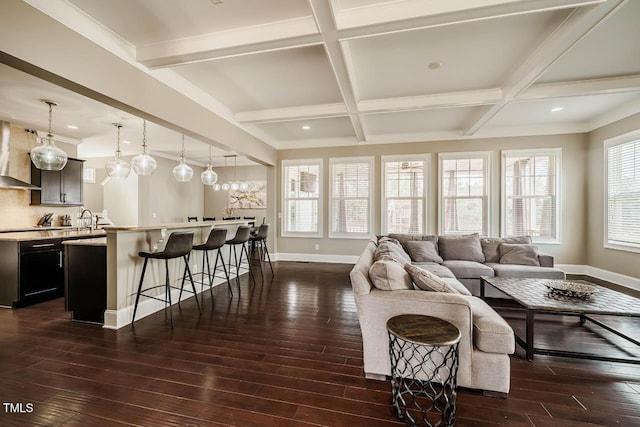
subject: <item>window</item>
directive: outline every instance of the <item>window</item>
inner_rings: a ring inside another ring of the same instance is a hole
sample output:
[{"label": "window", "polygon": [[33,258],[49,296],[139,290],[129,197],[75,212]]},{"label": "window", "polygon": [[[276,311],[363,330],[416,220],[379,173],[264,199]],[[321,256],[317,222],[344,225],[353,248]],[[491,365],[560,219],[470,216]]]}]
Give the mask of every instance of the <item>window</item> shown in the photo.
[{"label": "window", "polygon": [[382,233],[415,233],[424,234],[426,218],[426,179],[428,175],[427,166],[429,162],[429,155],[401,155],[397,156],[382,156],[382,186]]},{"label": "window", "polygon": [[322,237],[322,227],[321,188],[323,163],[321,159],[312,160],[286,160],[282,162],[282,185],[283,203],[282,236],[289,237]]},{"label": "window", "polygon": [[605,160],[606,164],[605,175],[605,210],[606,214],[605,227],[605,247],[635,252],[640,252],[640,130],[605,141]]},{"label": "window", "polygon": [[502,236],[515,236],[530,235],[534,242],[545,243],[559,243],[560,181],[561,149],[543,149],[539,150],[515,150],[502,152],[502,193],[503,201]]},{"label": "window", "polygon": [[330,197],[330,219],[331,223],[329,237],[354,238],[370,238],[372,231],[372,193],[371,188],[373,181],[373,157],[355,157],[353,158],[336,158],[330,159],[331,192]]},{"label": "window", "polygon": [[439,182],[440,186],[439,221],[440,234],[461,234],[478,233],[485,236],[489,234],[489,172],[490,152],[476,152],[474,153],[440,153],[439,158]]}]

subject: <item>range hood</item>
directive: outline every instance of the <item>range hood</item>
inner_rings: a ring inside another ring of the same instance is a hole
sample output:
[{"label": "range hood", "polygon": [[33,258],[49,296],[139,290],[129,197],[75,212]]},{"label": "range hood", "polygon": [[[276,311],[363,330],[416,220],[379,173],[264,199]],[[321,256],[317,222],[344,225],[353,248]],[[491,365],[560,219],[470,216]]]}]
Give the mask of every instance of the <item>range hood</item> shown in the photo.
[{"label": "range hood", "polygon": [[8,122],[0,121],[0,189],[38,190],[41,188],[31,184],[8,176],[9,170],[10,142],[10,125]]}]

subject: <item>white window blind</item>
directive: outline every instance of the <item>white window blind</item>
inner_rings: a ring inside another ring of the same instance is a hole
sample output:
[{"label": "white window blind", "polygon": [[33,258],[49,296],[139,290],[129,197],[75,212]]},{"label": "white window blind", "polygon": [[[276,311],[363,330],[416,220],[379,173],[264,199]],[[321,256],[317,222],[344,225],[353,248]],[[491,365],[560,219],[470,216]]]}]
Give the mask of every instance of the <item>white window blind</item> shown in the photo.
[{"label": "white window blind", "polygon": [[640,134],[633,139],[623,138],[623,142],[607,144],[606,149],[606,223],[606,237],[605,245],[614,248],[640,252]]},{"label": "white window blind", "polygon": [[479,153],[440,153],[439,179],[440,183],[439,224],[441,234],[461,234],[478,233],[486,236],[489,232],[489,165],[490,153],[483,152]]},{"label": "white window blind", "polygon": [[561,150],[556,148],[549,150],[519,151],[503,151],[503,236],[515,236],[530,235],[535,242],[559,242],[559,201]]},{"label": "white window blind", "polygon": [[373,157],[360,157],[356,158],[338,158],[330,159],[331,181],[331,195],[330,218],[331,224],[329,237],[366,238],[370,237],[372,228],[371,198],[372,194],[371,188],[373,179]]},{"label": "white window blind", "polygon": [[383,156],[382,160],[383,180],[382,203],[382,217],[383,221],[382,228],[382,234],[395,233],[424,233],[426,205],[426,169],[428,162],[428,156],[424,155],[418,156]]},{"label": "white window blind", "polygon": [[322,159],[309,160],[282,161],[282,170],[283,183],[282,187],[283,202],[282,235],[290,237],[322,236],[321,219],[321,185]]}]

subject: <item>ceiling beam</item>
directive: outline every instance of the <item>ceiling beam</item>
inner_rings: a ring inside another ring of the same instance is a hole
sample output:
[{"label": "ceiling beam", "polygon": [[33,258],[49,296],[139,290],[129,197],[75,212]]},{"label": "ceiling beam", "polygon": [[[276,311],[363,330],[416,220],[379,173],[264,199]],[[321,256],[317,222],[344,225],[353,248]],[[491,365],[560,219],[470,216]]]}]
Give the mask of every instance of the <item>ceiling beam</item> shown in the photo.
[{"label": "ceiling beam", "polygon": [[323,118],[341,116],[346,116],[348,112],[344,104],[340,103],[334,104],[326,104],[294,107],[271,109],[253,111],[239,112],[235,114],[235,120],[240,123],[259,123],[279,121],[288,121],[314,118]]},{"label": "ceiling beam", "polygon": [[502,92],[500,88],[480,90],[455,92],[396,98],[376,99],[362,101],[358,102],[358,108],[361,113],[368,113],[387,112],[441,108],[472,106],[492,104],[498,102],[502,99]]},{"label": "ceiling beam", "polygon": [[325,49],[333,70],[358,141],[363,142],[366,140],[363,127],[358,113],[355,92],[348,71],[348,66],[342,51],[331,7],[329,0],[309,0],[316,22],[317,26],[320,31],[325,45]]},{"label": "ceiling beam", "polygon": [[640,75],[607,78],[583,80],[579,81],[569,81],[545,84],[532,85],[520,94],[517,98],[519,100],[527,100],[579,96],[604,94],[633,91],[635,90],[640,91]]},{"label": "ceiling beam", "polygon": [[357,38],[409,30],[441,26],[528,13],[571,8],[601,3],[606,0],[479,0],[473,3],[475,7],[469,7],[469,2],[465,2],[446,0],[403,0],[373,5],[369,7],[354,8],[342,11],[336,10],[337,25],[341,39]]},{"label": "ceiling beam", "polygon": [[465,135],[472,135],[482,128],[486,123],[503,109],[506,105],[532,85],[542,74],[564,54],[594,29],[597,25],[605,20],[621,6],[627,0],[610,0],[605,3],[593,6],[587,6],[574,10],[560,26],[538,46],[536,50],[526,58],[510,77],[506,79],[502,88],[503,92],[503,100],[495,105],[485,108],[468,122],[465,131]]},{"label": "ceiling beam", "polygon": [[269,23],[261,25],[167,41],[138,47],[136,51],[136,60],[150,69],[169,67],[177,65],[240,55],[312,45],[321,43],[321,39],[313,17],[309,16],[294,19]]}]

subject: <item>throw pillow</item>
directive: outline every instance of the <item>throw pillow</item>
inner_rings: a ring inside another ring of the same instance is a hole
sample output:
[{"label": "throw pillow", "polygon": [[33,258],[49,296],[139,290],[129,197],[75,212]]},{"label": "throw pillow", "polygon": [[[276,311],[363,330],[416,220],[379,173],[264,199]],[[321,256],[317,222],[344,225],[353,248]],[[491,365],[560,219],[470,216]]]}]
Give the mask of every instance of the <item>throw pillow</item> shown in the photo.
[{"label": "throw pillow", "polygon": [[479,235],[475,232],[474,234],[459,236],[439,236],[438,241],[438,247],[440,256],[445,260],[460,260],[473,261],[483,263],[485,259],[480,242]]},{"label": "throw pillow", "polygon": [[381,236],[378,240],[378,244],[386,242],[389,243],[395,244],[399,246],[400,246],[400,242],[397,239],[389,237],[390,236]]},{"label": "throw pillow", "polygon": [[369,270],[369,277],[375,287],[382,290],[406,290],[413,289],[412,281],[408,273],[403,269],[401,265],[393,260],[387,258],[373,263]]},{"label": "throw pillow", "polygon": [[406,262],[411,262],[411,258],[409,256],[400,245],[395,244],[387,242],[384,242],[379,244],[374,253],[374,261],[378,261],[381,257],[386,255],[391,257],[403,266]]},{"label": "throw pillow", "polygon": [[485,263],[499,263],[500,257],[499,247],[501,243],[520,244],[532,244],[530,236],[515,236],[517,237],[498,238],[480,238],[483,253],[485,257]]},{"label": "throw pillow", "polygon": [[409,274],[412,281],[419,288],[426,291],[430,291],[450,293],[459,293],[451,286],[441,278],[430,272],[409,264],[405,264],[405,269]]},{"label": "throw pillow", "polygon": [[540,266],[537,247],[529,244],[514,244],[503,243],[499,246],[501,256],[499,262],[502,264],[514,264],[521,265]]},{"label": "throw pillow", "polygon": [[405,251],[409,252],[406,244],[409,241],[433,241],[436,245],[438,237],[434,235],[415,234],[403,233],[390,233],[388,236],[397,240],[398,240],[403,247]]},{"label": "throw pillow", "polygon": [[438,255],[436,247],[435,242],[431,241],[407,241],[406,244],[411,260],[415,262],[429,262],[442,263],[443,259]]}]

